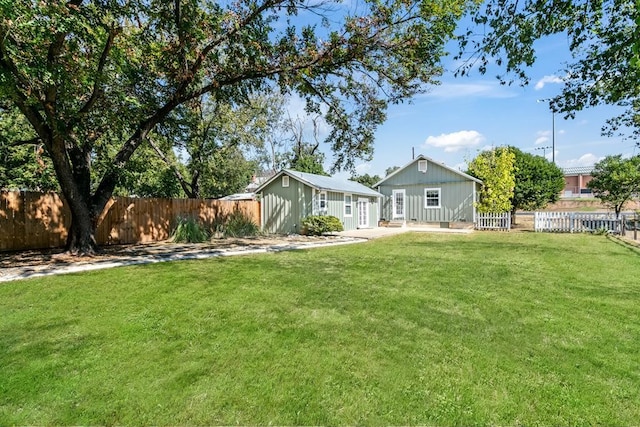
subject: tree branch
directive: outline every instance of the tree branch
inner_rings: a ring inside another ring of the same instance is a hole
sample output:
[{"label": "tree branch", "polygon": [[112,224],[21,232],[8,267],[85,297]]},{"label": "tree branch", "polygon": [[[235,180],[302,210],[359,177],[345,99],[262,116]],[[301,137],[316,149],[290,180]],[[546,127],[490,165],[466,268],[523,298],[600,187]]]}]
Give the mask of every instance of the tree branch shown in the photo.
[{"label": "tree branch", "polygon": [[193,198],[193,194],[191,190],[190,185],[178,169],[174,162],[168,159],[164,152],[157,146],[151,138],[146,139],[150,145],[156,152],[163,162],[171,169],[178,180],[185,193],[189,198]]},{"label": "tree branch", "polygon": [[120,31],[120,28],[112,28],[108,30],[108,37],[100,57],[96,71],[96,75],[91,96],[89,98],[82,108],[79,110],[78,114],[81,115],[85,114],[90,111],[98,98],[100,93],[100,88],[102,80],[102,76],[108,56],[113,46],[115,38]]}]

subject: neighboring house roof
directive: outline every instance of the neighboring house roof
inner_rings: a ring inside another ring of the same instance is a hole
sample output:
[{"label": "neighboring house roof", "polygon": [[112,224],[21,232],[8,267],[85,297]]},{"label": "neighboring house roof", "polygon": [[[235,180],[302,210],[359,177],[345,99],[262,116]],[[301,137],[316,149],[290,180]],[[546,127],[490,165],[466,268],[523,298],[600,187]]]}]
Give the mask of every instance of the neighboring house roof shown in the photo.
[{"label": "neighboring house roof", "polygon": [[380,185],[387,180],[392,177],[414,164],[417,160],[426,160],[441,167],[459,175],[465,178],[476,182],[482,184],[481,180],[477,178],[452,168],[448,166],[443,163],[438,162],[426,156],[422,155],[418,155],[417,157],[412,160],[404,166],[398,169],[381,180],[375,184],[376,187]]},{"label": "neighboring house roof", "polygon": [[329,191],[377,197],[383,197],[383,195],[372,189],[364,185],[354,181],[327,176],[318,175],[286,169],[281,171],[262,184],[256,189],[256,193],[261,191],[272,182],[276,179],[285,174],[311,187],[321,191]]},{"label": "neighboring house roof", "polygon": [[251,192],[247,192],[249,193],[237,193],[225,196],[219,199],[220,200],[232,201],[249,200],[255,200],[255,193]]},{"label": "neighboring house roof", "polygon": [[592,173],[594,168],[594,166],[580,166],[578,167],[574,167],[566,168],[562,169],[564,175],[588,175]]},{"label": "neighboring house roof", "polygon": [[274,175],[273,173],[269,173],[266,175],[253,175],[251,179],[251,181],[245,188],[245,192],[255,192],[255,191],[260,185],[268,180]]}]

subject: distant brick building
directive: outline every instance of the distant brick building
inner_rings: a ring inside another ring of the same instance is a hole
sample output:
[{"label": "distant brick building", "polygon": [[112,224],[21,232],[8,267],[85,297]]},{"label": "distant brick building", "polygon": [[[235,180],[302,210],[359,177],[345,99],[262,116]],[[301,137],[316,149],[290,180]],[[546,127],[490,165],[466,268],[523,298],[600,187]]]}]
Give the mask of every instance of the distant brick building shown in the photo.
[{"label": "distant brick building", "polygon": [[592,174],[593,170],[593,166],[583,166],[579,167],[564,168],[563,170],[565,182],[565,186],[561,197],[565,198],[586,197],[593,197],[591,189],[587,188],[587,185],[593,178]]}]

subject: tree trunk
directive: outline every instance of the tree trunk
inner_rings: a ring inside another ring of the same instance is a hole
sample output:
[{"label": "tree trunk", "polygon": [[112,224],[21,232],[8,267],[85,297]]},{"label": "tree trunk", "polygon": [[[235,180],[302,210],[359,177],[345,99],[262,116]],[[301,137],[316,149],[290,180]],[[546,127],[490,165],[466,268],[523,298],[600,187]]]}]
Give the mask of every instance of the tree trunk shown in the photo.
[{"label": "tree trunk", "polygon": [[[95,238],[96,221],[97,215],[94,208],[90,191],[90,165],[91,160],[90,153],[79,149],[71,144],[66,144],[62,136],[51,140],[49,144],[50,150],[50,156],[53,162],[60,187],[72,217],[65,248],[68,253],[75,255],[94,255],[98,249]],[[73,147],[68,150],[67,146]]]},{"label": "tree trunk", "polygon": [[91,217],[88,206],[78,206],[81,204],[76,204],[76,208],[71,208],[72,216],[72,220],[68,235],[65,249],[69,254],[81,256],[90,255],[94,255],[98,250],[98,246],[95,239],[95,233],[96,229],[95,224]]},{"label": "tree trunk", "polygon": [[511,212],[511,224],[512,226],[516,225],[516,210],[514,207]]}]

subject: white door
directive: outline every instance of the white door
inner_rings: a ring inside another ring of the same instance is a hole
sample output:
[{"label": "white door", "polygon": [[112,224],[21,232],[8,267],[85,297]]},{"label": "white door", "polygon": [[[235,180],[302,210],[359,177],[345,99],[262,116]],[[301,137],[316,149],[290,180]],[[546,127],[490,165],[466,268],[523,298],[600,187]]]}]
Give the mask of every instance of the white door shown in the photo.
[{"label": "white door", "polygon": [[399,190],[393,190],[392,195],[392,204],[393,202],[392,211],[392,219],[405,219],[405,192],[404,188]]},{"label": "white door", "polygon": [[368,199],[364,198],[359,198],[357,202],[358,227],[359,228],[364,228],[369,227],[369,203]]}]

